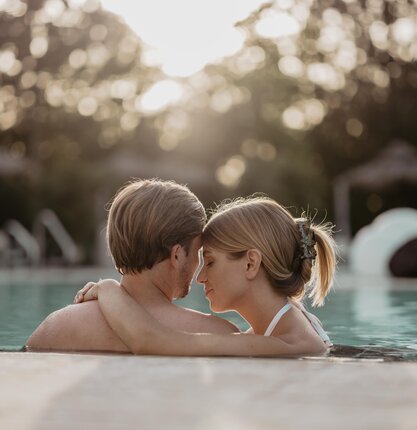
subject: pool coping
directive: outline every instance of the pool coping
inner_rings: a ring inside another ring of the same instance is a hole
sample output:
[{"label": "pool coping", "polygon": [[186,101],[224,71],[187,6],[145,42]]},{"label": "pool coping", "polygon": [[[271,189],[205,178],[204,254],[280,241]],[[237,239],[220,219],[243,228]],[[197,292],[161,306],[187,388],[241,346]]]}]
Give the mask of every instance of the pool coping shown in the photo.
[{"label": "pool coping", "polygon": [[128,429],[139,427],[143,430],[173,429],[177,430],[222,430],[232,428],[240,430],[298,430],[302,428],[319,428],[323,430],[349,430],[353,428],[414,430],[417,417],[415,387],[417,383],[417,363],[387,363],[383,365],[368,361],[352,362],[254,358],[159,357],[106,354],[93,354],[31,353],[0,353],[0,373],[2,380],[0,391],[0,427],[15,430],[42,430],[83,428],[88,429]]}]

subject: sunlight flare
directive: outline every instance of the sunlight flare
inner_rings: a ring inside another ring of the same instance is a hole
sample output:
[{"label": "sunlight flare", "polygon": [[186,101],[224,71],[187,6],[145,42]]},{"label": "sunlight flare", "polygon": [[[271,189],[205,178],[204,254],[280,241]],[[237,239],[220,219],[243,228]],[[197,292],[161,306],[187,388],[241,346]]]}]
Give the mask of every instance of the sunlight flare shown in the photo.
[{"label": "sunlight flare", "polygon": [[174,2],[167,0],[155,0],[151,2],[141,0],[137,2],[102,0],[103,7],[123,17],[128,25],[134,30],[146,45],[146,50],[144,58],[149,66],[158,66],[169,76],[187,77],[201,70],[206,64],[220,61],[225,57],[233,55],[241,49],[245,41],[246,35],[239,29],[235,27],[235,23],[245,18],[262,4],[264,0],[230,0],[226,2],[219,0],[213,0],[209,2],[201,0],[178,0]]}]

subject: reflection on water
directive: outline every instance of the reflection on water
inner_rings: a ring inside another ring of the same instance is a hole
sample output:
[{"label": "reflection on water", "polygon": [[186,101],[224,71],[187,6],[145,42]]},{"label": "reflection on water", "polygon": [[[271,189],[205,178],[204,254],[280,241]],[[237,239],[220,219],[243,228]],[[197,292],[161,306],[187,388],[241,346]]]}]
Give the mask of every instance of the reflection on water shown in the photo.
[{"label": "reflection on water", "polygon": [[76,292],[80,289],[80,285],[62,282],[58,283],[51,283],[31,282],[30,281],[23,283],[15,283],[0,285],[0,348],[11,349],[16,349],[23,345],[31,333],[48,314],[59,308],[71,303]]},{"label": "reflection on water", "polygon": [[[417,360],[417,288],[395,289],[390,285],[381,283],[376,286],[355,285],[355,289],[337,288],[330,295],[324,307],[312,310],[320,319],[336,347],[330,354],[335,357],[350,356],[361,358],[377,358],[383,356],[388,359],[399,359],[403,358]],[[0,349],[19,349],[39,323],[52,311],[71,303],[76,292],[84,283],[64,282],[16,282],[0,284]],[[209,313],[210,311],[201,286],[194,285],[188,297],[177,302],[177,304]],[[243,330],[248,328],[247,323],[235,312],[220,315],[230,320]]]}]

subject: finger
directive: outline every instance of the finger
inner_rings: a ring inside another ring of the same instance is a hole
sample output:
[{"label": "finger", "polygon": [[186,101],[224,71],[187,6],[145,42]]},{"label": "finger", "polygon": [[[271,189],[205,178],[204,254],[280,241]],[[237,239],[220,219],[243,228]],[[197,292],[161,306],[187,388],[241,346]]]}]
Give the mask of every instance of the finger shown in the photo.
[{"label": "finger", "polygon": [[80,290],[79,289],[75,295],[74,300],[75,303],[75,299],[76,300],[83,296],[85,292],[84,293],[83,289]]},{"label": "finger", "polygon": [[89,283],[85,285],[82,289],[77,292],[76,296],[82,300],[83,296],[92,288],[96,285],[94,282],[89,282]]},{"label": "finger", "polygon": [[88,282],[80,291],[84,293],[94,286],[97,283],[93,282]]},{"label": "finger", "polygon": [[74,303],[79,303],[84,301],[84,296],[86,293],[88,291],[97,284],[96,283],[91,281],[86,284],[85,285],[82,289],[77,292],[74,298]]},{"label": "finger", "polygon": [[92,293],[88,292],[83,296],[83,299],[85,302],[91,300],[92,300],[91,294]]},{"label": "finger", "polygon": [[97,292],[96,288],[92,287],[88,292],[84,294],[83,298],[83,302],[84,301],[96,300],[97,298]]},{"label": "finger", "polygon": [[85,286],[80,290],[76,293],[76,298],[82,301],[85,294],[92,288],[96,285],[93,281]]},{"label": "finger", "polygon": [[78,303],[82,302],[84,299],[84,294],[80,292],[78,292],[75,296],[74,298],[74,302],[75,304]]}]

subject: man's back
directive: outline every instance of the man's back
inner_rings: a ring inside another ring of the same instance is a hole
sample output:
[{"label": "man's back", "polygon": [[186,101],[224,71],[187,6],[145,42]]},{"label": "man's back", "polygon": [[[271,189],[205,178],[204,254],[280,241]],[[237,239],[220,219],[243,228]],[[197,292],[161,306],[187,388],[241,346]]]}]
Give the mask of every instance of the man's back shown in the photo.
[{"label": "man's back", "polygon": [[[127,347],[113,331],[106,321],[100,309],[97,301],[89,301],[81,304],[70,305],[51,314],[45,319],[29,338],[26,345],[29,350],[63,350],[129,352]],[[178,307],[170,303],[154,305],[147,305],[142,303],[151,314],[163,324],[179,330],[191,332],[222,333],[232,333],[237,331],[236,327],[227,321],[217,317]]]}]

